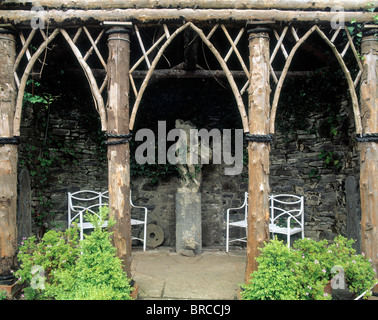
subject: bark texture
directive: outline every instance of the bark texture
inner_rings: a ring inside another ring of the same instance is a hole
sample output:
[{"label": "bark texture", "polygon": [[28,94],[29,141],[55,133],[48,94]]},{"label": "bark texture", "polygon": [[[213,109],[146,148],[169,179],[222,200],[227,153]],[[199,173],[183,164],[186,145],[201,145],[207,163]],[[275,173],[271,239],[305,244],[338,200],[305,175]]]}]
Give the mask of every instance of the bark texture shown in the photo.
[{"label": "bark texture", "polygon": [[[270,147],[269,143],[257,142],[248,142],[248,165],[249,179],[248,192],[249,196],[248,201],[247,260],[245,279],[247,284],[251,273],[257,269],[257,263],[255,259],[259,254],[259,250],[269,238],[269,201],[268,199],[270,190],[269,185],[269,159]],[[250,33],[249,40],[249,51],[250,73],[251,77],[248,91],[249,101],[249,129],[251,134],[258,135],[267,135],[269,132],[270,91],[269,74],[269,35],[265,32],[259,33]]]},{"label": "bark texture", "polygon": [[[10,270],[14,268],[16,262],[17,230],[16,220],[17,214],[17,146],[10,144],[0,144],[0,275],[9,275]],[[13,137],[13,119],[15,108],[15,86],[13,74],[13,69],[16,54],[14,37],[12,34],[4,33],[0,33],[0,131],[0,137]]]},{"label": "bark texture", "polygon": [[9,7],[16,5],[20,5],[41,6],[51,8],[71,8],[94,9],[99,8],[103,9],[120,8],[208,8],[255,9],[271,8],[286,9],[327,9],[337,5],[341,6],[346,10],[357,10],[366,8],[371,1],[369,0],[288,0],[284,1],[280,0],[267,0],[263,1],[259,0],[194,0],[143,0],[80,0],[72,1],[50,0],[8,0],[5,5]]},{"label": "bark texture", "polygon": [[[193,9],[189,8],[181,9],[139,9],[134,9],[84,10],[68,9],[64,11],[55,9],[47,10],[37,14],[30,10],[0,10],[0,23],[14,24],[18,27],[23,27],[30,28],[30,22],[39,17],[49,24],[50,27],[76,26],[81,25],[95,24],[106,21],[127,21],[148,23],[163,20],[175,20],[181,25],[183,20],[194,22],[223,21],[229,22],[233,24],[238,21],[242,24],[252,19],[265,21],[306,22],[316,22],[317,24],[326,23],[329,27],[329,22],[334,20],[336,16],[336,12],[322,11],[307,11],[267,9],[256,10],[252,9]],[[343,15],[345,21],[350,21],[353,19],[359,22],[373,22],[375,13],[369,12],[355,11],[351,12],[345,11]]]},{"label": "bark texture", "polygon": [[[130,195],[130,151],[128,142],[123,144],[108,145],[109,199],[109,204],[110,216],[117,222],[113,228],[114,233],[113,238],[114,244],[117,250],[117,254],[123,263],[123,268],[130,279],[131,275],[131,218]],[[108,40],[109,49],[108,66],[108,90],[107,122],[108,134],[122,135],[129,133],[129,75],[130,52],[129,33],[121,32],[123,33],[110,33]],[[110,139],[108,141],[118,141],[121,139]],[[119,26],[112,29],[119,29]]]},{"label": "bark texture", "polygon": [[[360,142],[360,179],[361,201],[361,249],[367,256],[373,260],[373,268],[378,269],[378,142]],[[363,134],[378,133],[378,85],[377,81],[378,65],[378,42],[374,35],[370,35],[363,38],[361,49],[363,57],[363,72],[361,84],[361,107]]]}]

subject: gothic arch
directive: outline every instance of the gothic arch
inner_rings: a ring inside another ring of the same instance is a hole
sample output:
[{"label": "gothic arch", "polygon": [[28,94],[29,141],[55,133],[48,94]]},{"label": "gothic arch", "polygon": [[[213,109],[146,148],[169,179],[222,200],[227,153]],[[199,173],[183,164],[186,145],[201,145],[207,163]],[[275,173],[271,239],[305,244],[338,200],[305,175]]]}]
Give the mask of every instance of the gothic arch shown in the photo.
[{"label": "gothic arch", "polygon": [[[89,33],[85,27],[80,27],[76,33],[74,40],[70,37],[65,29],[56,28],[48,37],[41,32],[44,37],[44,40],[35,52],[30,58],[22,74],[21,80],[19,80],[16,72],[22,57],[28,51],[28,47],[36,32],[36,29],[32,29],[29,35],[15,61],[14,72],[15,77],[18,88],[15,111],[14,115],[13,128],[14,136],[20,136],[20,128],[22,108],[24,94],[28,78],[35,63],[41,55],[47,48],[50,42],[54,40],[59,33],[61,33],[72,50],[84,73],[88,81],[96,109],[99,113],[102,127],[103,130],[106,130],[106,113],[103,99],[101,95],[102,90],[105,88],[106,78],[101,88],[98,88],[95,78],[91,69],[86,62],[80,51],[75,44],[76,39],[84,29],[92,43],[92,47],[88,51],[92,51],[94,47],[97,53],[96,43],[94,43]],[[97,40],[99,40],[103,32],[101,32]],[[104,63],[101,56],[100,59]]]},{"label": "gothic arch", "polygon": [[221,66],[226,75],[228,81],[230,85],[234,95],[238,107],[242,122],[244,132],[249,132],[248,123],[248,119],[244,104],[239,90],[229,69],[226,62],[221,56],[218,51],[213,45],[209,39],[205,35],[201,29],[195,26],[192,22],[189,22],[175,30],[175,32],[170,35],[165,42],[161,47],[158,52],[156,56],[152,62],[150,67],[143,81],[139,91],[136,96],[136,99],[132,111],[130,118],[130,130],[132,130],[134,125],[135,120],[141,100],[143,96],[145,90],[155,68],[163,53],[177,35],[184,31],[187,27],[191,27],[199,36],[213,54]]},{"label": "gothic arch", "polygon": [[[352,101],[356,130],[357,135],[362,133],[362,124],[359,105],[358,98],[356,93],[355,86],[359,79],[360,72],[354,82],[349,71],[343,59],[343,55],[338,51],[333,42],[335,40],[335,36],[331,41],[317,25],[315,25],[304,34],[302,38],[298,39],[295,45],[292,49],[287,59],[281,75],[278,81],[274,96],[270,114],[270,133],[275,133],[275,121],[277,109],[278,104],[282,87],[293,58],[295,54],[301,45],[316,31],[325,42],[330,47],[336,58],[346,78],[348,85]],[[349,43],[352,47],[354,51],[354,46],[351,38],[348,36]],[[338,29],[336,36],[341,29]],[[347,29],[346,32],[350,32]]]}]

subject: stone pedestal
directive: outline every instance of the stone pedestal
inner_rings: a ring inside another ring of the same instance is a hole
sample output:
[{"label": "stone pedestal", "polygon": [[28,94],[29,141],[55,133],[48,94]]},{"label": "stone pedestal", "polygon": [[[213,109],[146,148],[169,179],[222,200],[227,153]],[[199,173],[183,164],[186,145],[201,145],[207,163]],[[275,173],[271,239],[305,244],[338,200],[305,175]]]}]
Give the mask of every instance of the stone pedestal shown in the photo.
[{"label": "stone pedestal", "polygon": [[185,255],[193,255],[202,253],[202,242],[201,219],[201,193],[191,192],[187,192],[183,193],[176,193],[176,252]]}]

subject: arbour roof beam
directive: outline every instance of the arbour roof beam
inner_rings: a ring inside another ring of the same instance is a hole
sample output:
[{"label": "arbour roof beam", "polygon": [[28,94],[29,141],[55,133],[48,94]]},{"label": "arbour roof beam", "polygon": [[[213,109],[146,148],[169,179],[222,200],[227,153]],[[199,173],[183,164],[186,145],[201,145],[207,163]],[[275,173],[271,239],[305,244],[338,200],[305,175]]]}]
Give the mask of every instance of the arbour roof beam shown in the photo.
[{"label": "arbour roof beam", "polygon": [[[334,21],[337,12],[319,11],[275,10],[258,10],[248,9],[244,10],[232,9],[129,9],[99,10],[79,10],[69,9],[64,11],[53,9],[37,13],[30,10],[0,10],[0,24],[13,24],[20,27],[30,27],[30,22],[37,17],[44,19],[51,26],[65,26],[87,24],[94,24],[106,21],[128,21],[145,23],[164,20],[182,20],[194,22],[221,21],[240,21],[240,22],[252,20],[287,22],[291,21],[324,23]],[[353,12],[344,11],[344,19],[346,23],[355,20],[358,22],[372,22],[376,13],[359,11]]]},{"label": "arbour roof beam", "polygon": [[132,0],[125,1],[121,0],[55,0],[5,0],[2,7],[16,8],[37,6],[39,5],[46,8],[73,9],[112,9],[117,8],[121,9],[134,8],[172,8],[215,9],[258,9],[311,10],[320,10],[329,9],[334,6],[340,6],[347,10],[359,10],[366,9],[372,1],[370,0],[288,0],[284,1],[280,0],[189,0]]}]

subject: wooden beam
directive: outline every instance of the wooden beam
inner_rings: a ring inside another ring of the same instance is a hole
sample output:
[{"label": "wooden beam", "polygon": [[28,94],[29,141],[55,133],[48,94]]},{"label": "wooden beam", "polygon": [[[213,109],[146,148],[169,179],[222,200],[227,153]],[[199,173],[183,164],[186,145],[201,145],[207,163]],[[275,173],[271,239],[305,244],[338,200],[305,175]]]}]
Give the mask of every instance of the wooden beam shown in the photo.
[{"label": "wooden beam", "polygon": [[[0,144],[0,275],[11,276],[11,270],[14,270],[17,264],[16,252],[17,248],[17,227],[16,223],[17,209],[17,166],[18,150],[17,145],[11,144]],[[13,137],[13,120],[15,109],[15,94],[16,90],[13,69],[16,57],[16,43],[14,35],[9,33],[2,33],[7,31],[0,29],[2,31],[0,39],[0,133],[0,137]]]},{"label": "wooden beam", "polygon": [[[41,13],[41,18],[49,22],[49,27],[64,26],[75,26],[87,24],[97,24],[101,22],[117,20],[121,22],[129,21],[146,23],[164,20],[171,21],[185,21],[198,22],[221,21],[232,23],[239,21],[243,23],[252,19],[266,21],[291,22],[294,20],[298,22],[305,22],[328,23],[335,19],[335,12],[321,11],[272,10],[260,10],[248,9],[246,10],[236,9],[132,9],[96,10],[83,10],[69,9],[65,11],[53,9]],[[0,23],[11,23],[18,27],[31,28],[30,22],[37,16],[35,12],[28,10],[0,10]],[[351,12],[345,11],[344,16],[346,23],[353,19],[359,22],[372,22],[376,13],[359,11]]]},{"label": "wooden beam", "polygon": [[[260,253],[259,248],[263,247],[265,241],[269,240],[269,194],[270,190],[269,185],[269,162],[270,144],[265,142],[248,141],[248,167],[249,181],[248,185],[247,250],[247,263],[245,273],[245,282],[248,283],[251,273],[256,270],[258,265],[255,259]],[[249,37],[250,85],[248,89],[249,113],[249,134],[266,136],[269,132],[270,88],[269,66],[270,62],[269,53],[269,37],[267,32],[256,32],[252,32]]]},{"label": "wooden beam", "polygon": [[[378,270],[378,171],[378,142],[360,142],[360,183],[361,205],[361,251],[365,253],[372,261],[372,267]],[[361,109],[363,132],[365,134],[378,133],[378,81],[377,77],[378,63],[378,42],[374,33],[363,37],[361,45],[361,54],[363,57],[363,73],[361,78],[360,93]]]},{"label": "wooden beam", "polygon": [[[114,244],[117,250],[117,255],[122,261],[123,269],[131,279],[131,218],[130,195],[130,149],[128,143],[108,144],[108,170],[109,204],[109,215],[117,222],[113,228],[113,238]],[[107,133],[114,135],[125,135],[129,133],[129,85],[130,41],[129,28],[115,27],[110,29],[118,32],[109,34],[108,41],[109,52],[107,69],[108,75],[108,84]],[[121,139],[108,139],[108,142],[116,141]]]},{"label": "wooden beam", "polygon": [[337,5],[342,7],[346,10],[359,10],[367,8],[370,4],[372,0],[288,0],[284,1],[280,0],[219,0],[215,1],[203,0],[131,0],[126,1],[122,0],[78,0],[72,1],[50,0],[5,0],[3,6],[6,7],[42,6],[48,8],[68,8],[95,9],[110,9],[117,8],[121,9],[130,8],[183,8],[226,9],[263,9],[268,8],[306,10],[304,9],[321,10],[328,9]]},{"label": "wooden beam", "polygon": [[[186,70],[177,68],[172,68],[170,69],[155,69],[152,74],[151,79],[159,79],[172,78],[183,79],[194,78],[192,79],[201,78],[223,78],[227,76],[223,70],[214,70],[198,69],[191,71]],[[317,73],[313,71],[288,71],[286,78],[293,78],[310,77],[316,75]],[[138,79],[144,79],[148,72],[148,70],[134,70],[132,73],[133,78]],[[246,78],[245,72],[240,70],[229,70],[234,79],[242,78]],[[93,75],[100,77],[104,77],[106,70],[102,69],[92,69]],[[77,69],[70,69],[66,72],[81,72],[81,70]],[[279,76],[282,74],[282,71],[275,71],[276,75]]]}]

